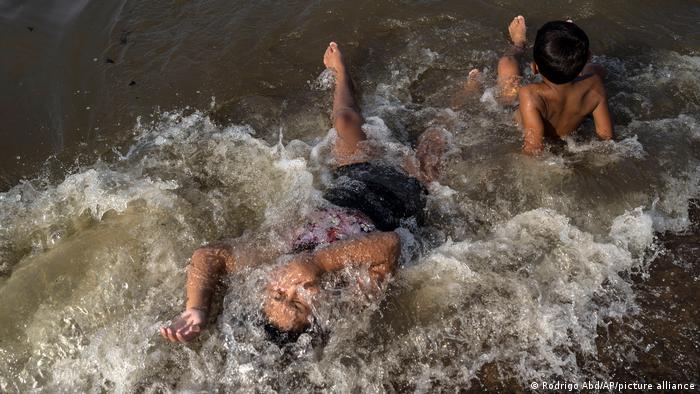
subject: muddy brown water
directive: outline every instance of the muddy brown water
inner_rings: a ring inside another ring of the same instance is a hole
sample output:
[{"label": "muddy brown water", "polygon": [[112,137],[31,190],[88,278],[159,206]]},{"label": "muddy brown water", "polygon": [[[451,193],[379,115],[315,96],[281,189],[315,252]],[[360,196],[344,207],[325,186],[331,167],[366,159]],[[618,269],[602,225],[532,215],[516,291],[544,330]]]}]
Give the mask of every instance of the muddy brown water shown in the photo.
[{"label": "muddy brown water", "polygon": [[[15,185],[20,178],[33,176],[49,156],[56,155],[69,166],[77,156],[89,161],[110,151],[112,146],[127,142],[136,117],[149,115],[155,110],[185,107],[207,108],[213,96],[223,103],[235,103],[248,97],[271,97],[292,102],[302,99],[300,92],[320,71],[319,53],[331,38],[346,45],[348,54],[358,68],[372,59],[376,64],[390,60],[378,58],[394,47],[399,53],[406,40],[401,23],[414,23],[424,27],[474,23],[480,27],[473,40],[466,33],[451,41],[438,36],[428,44],[446,52],[480,50],[504,46],[506,36],[504,26],[513,14],[525,14],[532,29],[548,20],[572,17],[588,31],[595,50],[620,56],[648,53],[660,48],[686,54],[698,52],[700,41],[696,32],[700,9],[695,1],[642,2],[633,6],[623,1],[540,1],[436,1],[284,2],[176,1],[168,4],[116,1],[107,4],[86,0],[67,3],[61,1],[35,2],[4,0],[0,6],[2,50],[0,81],[3,88],[1,107],[3,119],[0,132],[3,137],[0,180],[4,189]],[[372,68],[360,76],[373,81]],[[460,64],[461,72],[472,65]]]},{"label": "muddy brown water", "polygon": [[[529,383],[541,380],[699,383],[700,358],[697,201],[700,188],[700,39],[698,1],[375,1],[273,2],[203,1],[135,2],[0,0],[0,297],[0,392],[59,391],[158,392],[200,390],[277,392],[336,392],[529,391]],[[381,300],[358,303],[338,288],[317,313],[325,334],[281,350],[260,334],[257,286],[267,272],[263,268],[232,277],[221,302],[222,313],[199,342],[186,348],[167,345],[155,333],[158,326],[178,312],[183,302],[184,269],[191,251],[201,244],[254,229],[269,243],[318,202],[318,191],[323,189],[330,124],[328,82],[320,58],[329,40],[339,42],[349,62],[372,140],[391,149],[408,148],[428,126],[439,126],[452,133],[454,151],[430,202],[427,230],[408,226],[402,234],[406,262]],[[518,13],[527,16],[529,40],[544,21],[571,17],[588,32],[595,58],[610,71],[606,81],[616,128],[616,143],[601,143],[590,138],[590,123],[577,136],[534,161],[519,154],[520,139],[508,112],[493,101],[494,68],[506,41],[506,23]],[[457,110],[449,107],[456,88],[473,66],[485,71],[484,91]]]}]

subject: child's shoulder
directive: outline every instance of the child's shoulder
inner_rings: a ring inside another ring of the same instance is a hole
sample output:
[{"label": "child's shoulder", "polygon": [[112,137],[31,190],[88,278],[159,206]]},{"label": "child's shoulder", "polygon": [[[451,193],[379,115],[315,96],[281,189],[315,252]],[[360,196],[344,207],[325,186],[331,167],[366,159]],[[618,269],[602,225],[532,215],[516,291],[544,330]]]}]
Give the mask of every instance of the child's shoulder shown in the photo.
[{"label": "child's shoulder", "polygon": [[520,88],[519,94],[519,100],[521,104],[528,102],[540,102],[545,99],[542,94],[543,89],[545,85],[542,83],[531,83]]},{"label": "child's shoulder", "polygon": [[579,86],[586,91],[595,93],[596,95],[605,96],[606,94],[603,76],[597,73],[590,73],[592,74],[583,75],[578,82]]}]

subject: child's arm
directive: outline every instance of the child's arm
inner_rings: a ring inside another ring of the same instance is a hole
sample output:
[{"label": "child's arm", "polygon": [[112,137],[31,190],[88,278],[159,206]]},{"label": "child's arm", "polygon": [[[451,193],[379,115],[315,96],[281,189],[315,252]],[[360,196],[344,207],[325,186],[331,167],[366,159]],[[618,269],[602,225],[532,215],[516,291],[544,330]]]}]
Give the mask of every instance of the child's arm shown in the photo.
[{"label": "child's arm", "polygon": [[185,311],[173,320],[169,326],[160,328],[161,335],[172,342],[187,342],[197,337],[206,323],[211,297],[222,275],[233,270],[236,264],[231,247],[226,245],[213,245],[199,248],[194,253],[187,272],[186,291],[187,298]]},{"label": "child's arm", "polygon": [[179,316],[172,320],[168,326],[159,328],[161,335],[172,342],[187,342],[198,336],[202,328],[206,325],[211,298],[223,275],[233,272],[245,266],[253,265],[257,262],[271,257],[272,251],[256,248],[249,242],[240,241],[236,243],[224,243],[204,246],[195,251],[187,271],[186,292],[187,299],[185,310]]},{"label": "child's arm", "polygon": [[394,270],[398,262],[400,251],[400,243],[398,235],[394,232],[375,232],[362,237],[336,242],[327,247],[314,252],[313,260],[323,272],[337,271],[349,266],[369,264],[369,272],[373,281],[381,281]]},{"label": "child's arm", "polygon": [[220,280],[225,273],[234,271],[236,264],[232,248],[227,245],[218,245],[214,246],[207,246],[197,249],[192,256],[191,263],[188,268],[186,286],[187,301],[186,302],[186,309],[197,309],[205,312],[209,310],[211,296]]},{"label": "child's arm", "polygon": [[[400,243],[398,235],[393,232],[374,232],[360,237],[335,242],[323,248],[310,253],[303,253],[295,255],[288,263],[280,267],[271,274],[271,281],[269,285],[273,289],[281,289],[298,288],[311,289],[316,287],[321,276],[325,273],[342,270],[348,267],[354,267],[363,266],[368,268],[369,282],[359,281],[360,288],[367,293],[378,289],[378,285],[394,270],[398,262],[400,251]],[[280,290],[284,292],[289,290]]]},{"label": "child's arm", "polygon": [[598,86],[594,91],[599,96],[597,105],[593,111],[592,114],[594,120],[597,136],[604,140],[610,140],[613,136],[613,126],[608,106],[606,93],[601,78]]},{"label": "child's arm", "polygon": [[544,131],[544,125],[539,104],[540,100],[527,86],[520,89],[519,98],[520,105],[519,110],[521,115],[524,138],[523,152],[529,155],[536,155],[542,152]]}]

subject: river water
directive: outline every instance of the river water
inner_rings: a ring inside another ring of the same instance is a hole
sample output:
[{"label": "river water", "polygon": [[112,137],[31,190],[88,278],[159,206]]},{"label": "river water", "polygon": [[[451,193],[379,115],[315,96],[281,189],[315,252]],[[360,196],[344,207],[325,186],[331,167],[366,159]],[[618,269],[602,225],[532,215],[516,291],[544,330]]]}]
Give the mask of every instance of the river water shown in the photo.
[{"label": "river water", "polygon": [[[161,392],[199,390],[237,392],[420,392],[466,390],[528,391],[529,382],[607,380],[696,382],[700,368],[698,230],[692,221],[700,191],[700,34],[700,5],[695,1],[462,1],[248,2],[212,0],[159,2],[43,1],[1,0],[0,5],[0,138],[0,392]],[[222,311],[198,343],[175,347],[157,336],[157,328],[182,309],[185,268],[192,251],[201,244],[248,233],[269,244],[319,203],[327,173],[328,146],[334,135],[330,122],[330,81],[320,59],[329,40],[338,41],[351,65],[371,141],[390,150],[407,149],[427,127],[440,127],[452,133],[452,152],[440,183],[432,185],[425,228],[402,228],[403,265],[380,299],[362,299],[330,278],[324,300],[316,312],[322,331],[281,348],[266,339],[260,323],[261,283],[274,262],[232,276],[217,308]],[[616,141],[597,142],[587,122],[575,137],[534,159],[519,154],[521,139],[509,113],[494,101],[495,65],[507,42],[506,23],[520,12],[528,18],[530,40],[543,21],[571,17],[588,32],[596,60],[609,70],[607,86],[616,128]],[[484,68],[485,90],[459,107],[451,107],[456,88],[472,67]]]}]

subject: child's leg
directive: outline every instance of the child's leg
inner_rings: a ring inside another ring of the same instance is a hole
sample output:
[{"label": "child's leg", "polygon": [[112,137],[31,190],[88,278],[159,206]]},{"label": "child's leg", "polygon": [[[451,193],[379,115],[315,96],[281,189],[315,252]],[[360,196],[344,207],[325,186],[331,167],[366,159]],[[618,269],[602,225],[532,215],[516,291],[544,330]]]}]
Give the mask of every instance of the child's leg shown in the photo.
[{"label": "child's leg", "polygon": [[428,129],[419,137],[416,149],[416,157],[419,161],[421,177],[419,179],[426,184],[437,180],[440,176],[444,157],[447,152],[449,145],[449,141],[451,137],[447,131],[440,128],[433,127]]},{"label": "child's leg", "polygon": [[440,178],[444,158],[450,146],[451,135],[444,129],[436,127],[430,127],[419,137],[414,154],[404,156],[403,168],[409,175],[417,179],[426,185]]},{"label": "child's leg", "polygon": [[333,117],[334,127],[338,133],[338,137],[333,150],[339,165],[349,164],[353,162],[353,157],[360,153],[358,143],[365,140],[366,136],[361,127],[363,122],[363,119],[355,102],[352,81],[343,61],[342,55],[336,43],[331,42],[324,55],[324,64],[335,72],[336,82],[333,99]]},{"label": "child's leg", "polygon": [[509,32],[513,45],[504,54],[499,61],[498,68],[498,87],[501,100],[504,105],[511,105],[517,98],[519,92],[521,80],[520,61],[525,49],[526,41],[526,26],[524,16],[518,16],[509,24]]}]

